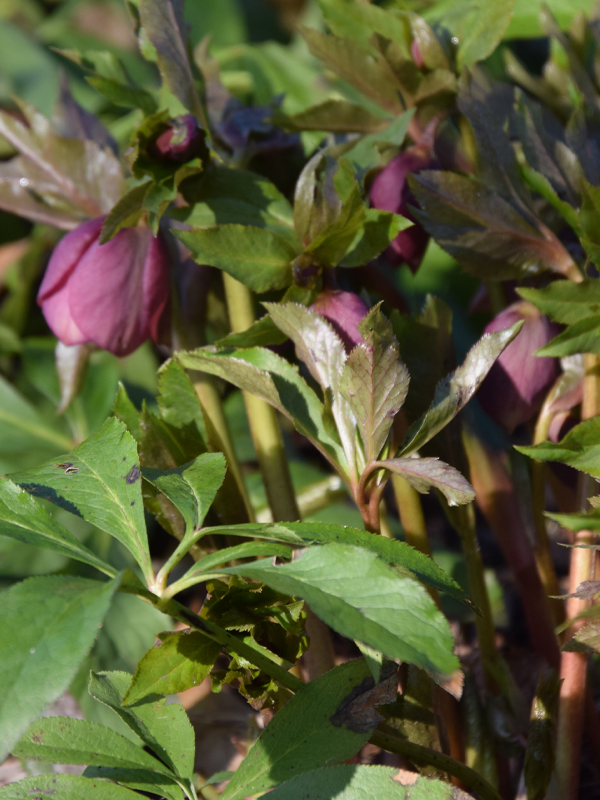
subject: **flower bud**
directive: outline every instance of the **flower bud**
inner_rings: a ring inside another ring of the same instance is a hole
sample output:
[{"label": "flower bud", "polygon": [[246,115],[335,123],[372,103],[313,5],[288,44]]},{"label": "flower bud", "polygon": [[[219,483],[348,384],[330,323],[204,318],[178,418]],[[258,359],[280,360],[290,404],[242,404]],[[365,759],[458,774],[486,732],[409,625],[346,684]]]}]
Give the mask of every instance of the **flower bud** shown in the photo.
[{"label": "flower bud", "polygon": [[519,425],[530,421],[539,410],[544,399],[558,375],[558,360],[550,357],[539,357],[533,354],[556,336],[560,329],[529,302],[519,301],[509,306],[494,318],[485,329],[485,333],[498,331],[509,327],[521,319],[525,322],[519,334],[506,348],[491,368],[478,393],[478,398],[485,411],[499,424],[511,432]]},{"label": "flower bud", "polygon": [[364,341],[358,329],[358,324],[365,317],[369,310],[363,300],[355,293],[336,290],[327,290],[320,294],[311,309],[321,316],[327,319],[343,341],[348,353],[356,346]]},{"label": "flower bud", "polygon": [[411,47],[411,55],[415,64],[420,70],[424,69],[425,65],[425,61],[423,57],[422,52],[418,41],[416,38],[412,40]]},{"label": "flower bud", "polygon": [[169,301],[169,255],[163,236],[154,237],[146,225],[121,229],[110,241],[100,246],[99,239],[105,217],[87,221],[63,237],[52,254],[37,297],[48,325],[60,341],[67,345],[92,343],[119,356],[125,356],[137,349],[148,337],[158,341],[160,324]]},{"label": "flower bud", "polygon": [[205,143],[205,134],[193,115],[188,114],[171,119],[168,127],[158,136],[151,147],[154,156],[170,161],[184,163],[195,157],[205,158],[207,154]]},{"label": "flower bud", "polygon": [[408,204],[418,205],[407,184],[407,174],[415,173],[432,166],[431,145],[415,145],[402,152],[391,161],[374,180],[370,190],[371,205],[375,208],[399,214],[414,222],[412,226],[401,232],[390,244],[385,252],[385,256],[394,267],[406,262],[412,271],[416,271],[420,264],[429,240],[429,236],[422,226],[415,221],[408,208]]}]

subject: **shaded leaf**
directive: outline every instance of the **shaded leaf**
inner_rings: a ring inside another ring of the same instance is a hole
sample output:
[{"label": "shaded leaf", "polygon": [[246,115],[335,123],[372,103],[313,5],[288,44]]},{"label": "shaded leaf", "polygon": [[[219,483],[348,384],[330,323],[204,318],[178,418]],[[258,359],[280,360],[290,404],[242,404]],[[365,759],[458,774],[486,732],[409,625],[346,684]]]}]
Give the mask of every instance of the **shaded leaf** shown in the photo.
[{"label": "shaded leaf", "polygon": [[32,470],[10,476],[32,495],[48,500],[85,519],[116,538],[129,550],[141,567],[147,580],[153,575],[148,546],[141,491],[141,474],[135,441],[120,421],[112,417],[94,434],[67,454]]},{"label": "shaded leaf", "polygon": [[[56,800],[79,800],[83,797],[93,800],[139,800],[139,794],[119,785],[74,775],[50,773],[28,778],[5,786],[0,789],[0,797],[4,800],[30,800],[34,797],[44,797],[50,794]],[[161,783],[160,777],[157,784]]]},{"label": "shaded leaf", "polygon": [[[453,653],[453,640],[447,622],[423,587],[411,578],[401,576],[385,564],[373,552],[341,544],[326,544],[320,547],[309,548],[303,556],[289,564],[274,567],[266,561],[224,569],[223,573],[240,575],[263,582],[277,591],[304,599],[318,616],[338,633],[360,641],[392,658],[398,658],[426,669],[439,679],[456,671],[460,665]],[[378,587],[377,596],[373,596],[373,585]]]},{"label": "shaded leaf", "polygon": [[28,448],[37,452],[59,452],[71,446],[71,441],[64,434],[48,425],[35,408],[29,401],[14,388],[9,381],[0,375],[0,433],[3,453],[17,453]]},{"label": "shaded leaf", "polygon": [[168,631],[158,634],[154,647],[148,651],[139,663],[130,685],[123,699],[124,704],[128,705],[136,702],[150,694],[166,695],[179,693],[198,685],[208,676],[221,650],[221,646],[197,631],[189,630],[173,632]]},{"label": "shaded leaf", "polygon": [[555,762],[554,745],[554,739],[556,723],[556,716],[560,686],[560,681],[556,673],[552,672],[540,677],[535,696],[532,703],[530,723],[527,740],[524,769],[524,776],[528,800],[544,800],[550,782]]},{"label": "shaded leaf", "polygon": [[199,263],[220,268],[258,293],[285,288],[292,282],[291,263],[296,256],[295,248],[284,238],[266,229],[234,224],[227,224],[215,227],[190,231],[174,231],[175,235],[190,249],[195,260]]},{"label": "shaded leaf", "polygon": [[131,682],[131,675],[123,672],[110,672],[98,673],[92,672],[90,679],[89,690],[91,696],[108,706],[133,730],[161,761],[165,762],[176,775],[189,780],[192,775],[194,762],[195,740],[193,730],[183,706],[176,703],[166,705],[166,698],[148,697],[126,706],[121,705]]},{"label": "shaded leaf", "polygon": [[600,653],[600,621],[594,620],[585,625],[576,633],[574,637],[565,644],[563,648],[564,651],[571,651],[580,652],[588,654],[595,653]]},{"label": "shaded leaf", "polygon": [[277,125],[289,131],[300,131],[313,130],[320,131],[369,133],[385,129],[389,124],[390,120],[374,113],[364,107],[339,98],[331,98],[296,114],[286,115],[279,113],[274,114],[274,120]]},{"label": "shaded leaf", "polygon": [[29,723],[68,688],[84,658],[91,648],[117,586],[114,581],[104,583],[67,576],[53,576],[28,579],[3,592],[3,608],[0,617],[0,639],[3,645],[0,653],[0,759],[4,760]]},{"label": "shaded leaf", "polygon": [[[365,660],[359,659],[339,666],[301,688],[279,712],[265,729],[236,772],[224,792],[222,800],[241,800],[249,795],[264,791],[296,775],[300,769],[307,770],[345,760],[356,753],[367,740],[381,718],[375,709],[375,705],[388,703],[395,699],[397,690],[396,665],[391,665],[380,683],[376,684],[370,675]],[[303,725],[298,725],[299,713],[304,721]]]},{"label": "shaded leaf", "polygon": [[413,109],[399,115],[386,127],[361,139],[349,149],[345,151],[343,157],[361,169],[366,170],[379,166],[381,155],[378,145],[399,146],[403,143],[411,120],[413,116]]},{"label": "shaded leaf", "polygon": [[60,717],[47,717],[33,723],[12,753],[17,757],[52,763],[79,764],[147,769],[171,776],[172,772],[158,760],[124,737],[112,730],[98,724],[79,719]]},{"label": "shaded leaf", "polygon": [[110,577],[115,577],[116,571],[82,544],[72,534],[56,521],[43,505],[22,488],[7,479],[2,479],[0,483],[0,534],[32,545],[50,550],[94,567]]},{"label": "shaded leaf", "polygon": [[[83,774],[84,778],[90,779],[88,783],[93,781],[95,785],[106,785],[106,781],[122,786],[140,792],[156,794],[167,800],[183,800],[184,796],[183,791],[177,783],[172,779],[158,773],[140,769],[129,769],[109,767],[87,767]],[[84,796],[87,797],[87,788],[83,787]],[[99,784],[95,779],[99,779],[104,782]],[[139,799],[139,793],[134,796]],[[106,799],[111,800],[110,795]],[[103,795],[101,800],[105,800]]]},{"label": "shaded leaf", "polygon": [[[381,800],[450,800],[472,800],[471,796],[447,783],[418,776],[417,774],[381,766],[344,765],[311,771],[287,781],[272,791],[273,800],[293,800],[308,796],[313,800],[360,800],[370,797]],[[407,778],[401,777],[403,771]]]},{"label": "shaded leaf", "polygon": [[470,349],[462,365],[438,384],[431,407],[408,431],[399,455],[406,456],[417,451],[450,422],[467,403],[478,389],[489,370],[500,354],[518,334],[522,326],[522,322],[517,322],[511,327],[496,333],[486,334]]},{"label": "shaded leaf", "polygon": [[471,502],[475,496],[475,492],[472,487],[459,471],[436,458],[428,457],[426,458],[399,458],[376,462],[379,466],[401,476],[414,488],[421,493],[427,493],[432,488],[438,489],[446,498],[450,506],[462,505]]}]

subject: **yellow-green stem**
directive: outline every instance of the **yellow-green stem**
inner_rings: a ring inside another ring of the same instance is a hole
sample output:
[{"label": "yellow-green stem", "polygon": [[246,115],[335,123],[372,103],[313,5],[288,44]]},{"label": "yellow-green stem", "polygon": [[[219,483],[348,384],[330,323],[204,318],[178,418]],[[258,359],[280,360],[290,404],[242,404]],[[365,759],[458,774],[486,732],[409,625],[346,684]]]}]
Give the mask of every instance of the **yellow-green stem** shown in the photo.
[{"label": "yellow-green stem", "polygon": [[[281,434],[275,410],[268,403],[244,391],[244,400],[251,432],[272,516],[274,521],[293,521],[301,519]],[[328,628],[307,608],[307,631],[312,642],[305,658],[308,676],[312,680],[335,666],[333,649]],[[255,321],[253,296],[250,290],[227,273],[223,273],[224,286],[232,331],[241,332],[248,329]]]}]

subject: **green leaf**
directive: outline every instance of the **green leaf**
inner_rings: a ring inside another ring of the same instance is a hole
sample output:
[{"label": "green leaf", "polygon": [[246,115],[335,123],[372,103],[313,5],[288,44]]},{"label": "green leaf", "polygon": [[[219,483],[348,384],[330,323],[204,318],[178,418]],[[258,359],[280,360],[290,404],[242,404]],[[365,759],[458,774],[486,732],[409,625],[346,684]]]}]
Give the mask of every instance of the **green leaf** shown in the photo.
[{"label": "green leaf", "polygon": [[201,558],[180,578],[173,584],[169,586],[163,596],[168,597],[202,581],[207,580],[207,576],[212,572],[220,573],[217,567],[230,561],[243,558],[255,558],[260,556],[275,557],[289,559],[292,554],[291,550],[287,547],[280,545],[257,542],[248,542],[240,545],[223,548],[210,555]]},{"label": "green leaf", "polygon": [[141,489],[141,474],[135,441],[122,422],[112,417],[94,434],[67,454],[32,470],[11,476],[13,480],[33,495],[48,500],[85,519],[116,538],[130,551],[140,566],[147,580],[153,577],[145,525]]},{"label": "green leaf", "polygon": [[470,67],[475,63],[484,59],[491,54],[502,40],[511,22],[516,0],[500,3],[495,0],[443,0],[424,13],[425,19],[443,26],[458,38],[457,60],[459,69],[463,67]]},{"label": "green leaf", "polygon": [[561,357],[581,353],[587,353],[600,354],[600,313],[593,316],[587,316],[571,325],[564,331],[553,339],[546,345],[536,351],[536,355],[555,357]]},{"label": "green leaf", "polygon": [[[586,513],[564,514],[556,514],[546,513],[547,517],[556,521],[560,525],[568,530],[576,532],[586,530],[600,532],[600,509],[596,508]],[[543,458],[539,459],[539,453],[534,456],[540,460],[546,460]],[[594,549],[598,549],[598,546],[588,546]]]},{"label": "green leaf", "polygon": [[600,653],[600,622],[596,619],[583,626],[574,636],[574,637],[567,642],[563,648],[564,651],[570,651],[579,652],[587,654]]},{"label": "green leaf", "polygon": [[596,0],[516,0],[513,17],[508,29],[505,34],[505,39],[522,38],[538,38],[544,34],[540,21],[543,5],[547,5],[551,10],[561,28],[565,31],[578,13],[589,15]]},{"label": "green leaf", "polygon": [[554,747],[554,739],[560,682],[555,672],[551,672],[540,677],[536,692],[532,705],[530,723],[527,740],[524,769],[524,776],[528,800],[544,800],[550,782],[555,762]]},{"label": "green leaf", "polygon": [[399,215],[375,209],[367,209],[364,221],[354,240],[342,260],[340,266],[347,267],[354,267],[363,266],[378,256],[395,239],[399,232],[411,226],[413,222]]},{"label": "green leaf", "polygon": [[114,237],[122,228],[127,227],[138,222],[144,206],[145,199],[152,184],[151,181],[147,181],[134,187],[125,194],[111,210],[107,216],[102,227],[99,243],[104,244]]},{"label": "green leaf", "polygon": [[520,278],[545,267],[561,272],[564,268],[564,249],[550,232],[545,237],[534,227],[532,214],[525,216],[498,193],[494,185],[488,185],[473,178],[449,172],[424,171],[415,176],[409,176],[409,183],[421,208],[413,212],[415,217],[447,252],[455,258],[470,273],[484,279],[505,279]]},{"label": "green leaf", "polygon": [[355,529],[346,526],[321,523],[298,522],[294,523],[251,524],[205,529],[206,533],[232,535],[268,539],[298,546],[305,546],[311,544],[340,543],[373,551],[389,565],[406,568],[420,580],[448,594],[459,601],[472,606],[463,589],[431,559],[404,542],[376,536],[363,530]]},{"label": "green leaf", "polygon": [[4,377],[0,376],[0,436],[3,453],[16,453],[26,449],[59,452],[71,446],[70,439],[57,430],[49,427],[37,411]]},{"label": "green leaf", "polygon": [[343,394],[357,422],[367,462],[377,458],[386,441],[396,415],[402,406],[406,397],[410,378],[406,368],[400,359],[399,346],[391,325],[376,306],[358,326],[364,342],[352,350],[343,368],[340,385]]},{"label": "green leaf", "polygon": [[337,217],[334,221],[323,227],[312,241],[306,246],[305,251],[314,263],[327,267],[334,267],[339,264],[361,230],[366,219],[366,209],[362,199],[358,183],[354,180],[352,189],[347,199],[343,201]]},{"label": "green leaf", "polygon": [[111,577],[115,577],[116,571],[78,541],[71,533],[58,523],[45,507],[19,486],[6,479],[0,479],[0,534],[21,541],[56,552],[94,567]]},{"label": "green leaf", "polygon": [[166,705],[166,698],[148,697],[126,706],[121,705],[130,685],[132,676],[123,672],[91,673],[89,692],[92,697],[110,707],[175,774],[185,779],[191,778],[193,771],[195,743],[193,730],[183,706],[176,703]]},{"label": "green leaf", "polygon": [[353,2],[353,0],[319,0],[319,4],[329,28],[338,36],[347,37],[355,41],[366,49],[375,50],[372,44],[372,34],[377,33],[395,42],[401,47],[406,44],[408,15],[404,13],[364,4]]},{"label": "green leaf", "polygon": [[72,718],[48,717],[34,722],[12,752],[17,757],[52,763],[77,764],[148,769],[172,777],[172,772],[158,760],[124,737],[110,729],[92,722]]},{"label": "green leaf", "polygon": [[515,448],[529,457],[542,461],[559,461],[586,473],[597,479],[600,478],[600,417],[594,417],[578,424],[558,443],[546,441],[534,446]]},{"label": "green leaf", "polygon": [[[290,564],[273,566],[266,561],[224,569],[224,573],[237,574],[263,582],[277,591],[304,599],[321,619],[340,634],[360,641],[394,659],[398,658],[426,669],[438,679],[444,679],[459,668],[459,663],[453,653],[453,639],[447,622],[423,587],[411,578],[400,576],[370,551],[342,544],[327,544],[320,547],[309,548],[304,555]],[[373,586],[377,586],[377,595],[373,596]]]},{"label": "green leaf", "polygon": [[330,98],[318,104],[295,114],[287,115],[280,113],[273,114],[274,122],[281,127],[289,131],[300,131],[313,130],[317,131],[370,133],[384,130],[388,127],[390,120],[369,110],[364,107],[339,98]]},{"label": "green leaf", "polygon": [[198,116],[201,106],[189,57],[185,22],[183,16],[183,0],[139,0],[138,7],[144,34],[156,50],[157,63],[164,83],[171,93],[190,111]]},{"label": "green leaf", "polygon": [[175,231],[176,236],[191,250],[194,259],[199,263],[216,267],[225,271],[257,293],[286,288],[292,281],[291,263],[298,254],[293,246],[284,238],[266,229],[234,224],[225,224],[216,227],[191,231]]},{"label": "green leaf", "polygon": [[113,79],[93,76],[90,76],[85,79],[96,91],[116,106],[132,109],[140,109],[146,114],[152,114],[156,112],[157,108],[157,104],[155,98],[147,91],[138,87],[134,87]]},{"label": "green leaf", "polygon": [[262,348],[222,349],[208,347],[189,352],[181,352],[175,357],[183,367],[207,372],[229,381],[239,388],[253,394],[271,404],[291,420],[299,432],[311,439],[326,457],[337,462],[343,455],[339,446],[326,431],[322,420],[323,406],[315,393],[300,376],[297,368],[271,351]]},{"label": "green leaf", "polygon": [[[139,800],[139,794],[119,785],[67,774],[50,773],[24,779],[0,788],[0,799],[5,800],[31,800],[35,797],[53,796],[53,800],[80,800],[84,797],[93,800]],[[160,785],[160,778],[156,783]]]},{"label": "green leaf", "polygon": [[[107,781],[139,792],[155,794],[166,800],[184,800],[184,793],[180,786],[172,779],[158,773],[140,769],[130,769],[107,767],[87,767],[83,774],[84,778],[88,779],[88,783],[104,786]],[[135,794],[135,798],[139,799],[139,794]],[[100,784],[94,779],[100,779]],[[105,800],[104,795],[101,800]],[[85,798],[88,795],[84,793]],[[110,800],[107,796],[106,800]]]},{"label": "green leaf", "polygon": [[0,618],[0,670],[2,677],[0,684],[0,759],[4,760],[29,723],[68,688],[84,658],[91,648],[117,586],[114,581],[104,583],[67,576],[54,576],[29,579],[3,592],[2,599],[3,606]]},{"label": "green leaf", "polygon": [[356,89],[382,108],[395,115],[404,111],[400,97],[398,84],[388,64],[383,57],[373,55],[353,41],[324,34],[315,30],[300,27],[300,32],[305,39],[311,52],[328,67],[336,72]]},{"label": "green leaf", "polygon": [[533,304],[551,319],[563,325],[572,325],[579,322],[583,319],[600,315],[600,282],[596,279],[586,279],[580,283],[564,280],[557,280],[542,289],[521,288],[517,290],[520,296]]},{"label": "green leaf", "polygon": [[297,246],[293,225],[293,212],[290,203],[272,183],[265,178],[249,171],[232,169],[221,166],[211,166],[194,185],[194,189],[186,190],[186,196],[191,203],[189,208],[172,210],[171,216],[195,228],[209,228],[225,224],[239,224],[267,229],[288,240],[292,245]]},{"label": "green leaf", "polygon": [[420,493],[428,493],[431,488],[438,489],[445,497],[450,506],[462,505],[471,502],[475,497],[475,492],[472,487],[459,471],[436,458],[429,457],[425,458],[398,458],[377,462],[379,466],[401,476]]},{"label": "green leaf", "polygon": [[221,650],[221,646],[199,632],[189,629],[184,631],[172,632],[168,631],[158,634],[154,647],[147,652],[139,663],[130,685],[123,699],[125,706],[135,703],[150,694],[159,694],[164,695],[175,694],[201,684],[210,672]]},{"label": "green leaf", "polygon": [[376,705],[392,702],[396,697],[397,689],[396,666],[392,664],[382,682],[376,685],[364,660],[360,659],[339,666],[301,688],[277,714],[261,734],[236,772],[222,795],[223,800],[238,800],[262,792],[298,774],[298,770],[307,770],[342,761],[354,755],[368,739],[381,718],[375,709]]},{"label": "green leaf", "polygon": [[408,431],[399,455],[406,456],[416,452],[449,423],[467,403],[479,387],[493,364],[505,348],[518,334],[522,326],[522,322],[517,322],[511,327],[496,333],[485,334],[469,351],[462,365],[438,384],[431,407]]},{"label": "green leaf", "polygon": [[[219,453],[204,453],[190,463],[166,472],[158,469],[144,468],[143,477],[165,494],[178,509],[183,517],[189,534],[201,526],[218,490],[221,486],[225,475],[226,465],[224,456]],[[180,544],[188,550],[185,537]]]},{"label": "green leaf", "polygon": [[357,167],[365,171],[379,165],[381,158],[379,145],[390,145],[399,147],[404,141],[409,124],[414,114],[414,110],[412,109],[399,115],[385,128],[362,138],[351,149],[344,152],[343,158],[349,160]]},{"label": "green leaf", "polygon": [[341,765],[323,769],[309,771],[282,784],[271,792],[272,800],[297,800],[308,796],[313,800],[364,800],[364,798],[376,798],[380,800],[436,800],[472,800],[472,796],[444,782],[430,779],[411,773],[409,781],[404,786],[397,769],[381,766]]}]

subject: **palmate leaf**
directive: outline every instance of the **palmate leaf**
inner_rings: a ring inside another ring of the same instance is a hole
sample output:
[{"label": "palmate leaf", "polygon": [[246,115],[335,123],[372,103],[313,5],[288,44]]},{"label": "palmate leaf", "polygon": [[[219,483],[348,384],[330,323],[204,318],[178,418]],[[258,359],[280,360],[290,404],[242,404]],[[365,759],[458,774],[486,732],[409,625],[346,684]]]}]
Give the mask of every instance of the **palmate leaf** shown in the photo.
[{"label": "palmate leaf", "polygon": [[381,682],[376,685],[363,658],[340,665],[301,688],[287,704],[282,708],[263,732],[232,778],[223,795],[223,800],[238,800],[267,790],[297,775],[299,770],[308,770],[342,761],[354,755],[367,740],[382,717],[375,710],[376,705],[394,702],[397,691],[396,665],[391,665]]},{"label": "palmate leaf", "polygon": [[473,606],[463,589],[429,557],[421,553],[406,543],[374,535],[363,530],[355,529],[346,526],[312,522],[278,523],[267,524],[255,523],[236,526],[226,526],[204,529],[205,533],[266,539],[292,545],[303,546],[313,544],[340,543],[362,548],[372,551],[388,564],[408,570],[420,580],[453,597],[460,602]]},{"label": "palmate leaf", "polygon": [[457,788],[444,782],[420,776],[413,772],[405,772],[406,779],[394,768],[379,766],[351,765],[341,765],[322,769],[309,771],[280,785],[271,792],[272,800],[297,800],[297,798],[309,797],[313,800],[363,800],[363,798],[376,798],[380,800],[438,800],[472,800],[472,796]]},{"label": "palmate leaf", "polygon": [[106,583],[65,576],[28,578],[4,592],[2,612],[0,616],[0,675],[0,759],[4,760],[29,723],[66,690],[93,644],[117,586],[115,580]]},{"label": "palmate leaf", "polygon": [[401,363],[398,343],[390,323],[381,313],[379,307],[375,307],[358,326],[364,342],[356,346],[350,354],[344,366],[341,381],[341,391],[353,413],[358,425],[367,462],[376,459],[385,443],[396,415],[406,399],[410,379],[406,367]]},{"label": "palmate leaf", "polygon": [[23,489],[9,480],[0,480],[0,534],[36,546],[48,549],[92,566],[111,577],[116,576],[116,570],[79,542],[77,538],[57,522],[45,507]]},{"label": "palmate leaf", "polygon": [[151,694],[169,695],[184,691],[195,686],[199,686],[208,675],[221,651],[221,646],[199,632],[189,629],[175,632],[168,631],[158,634],[154,647],[147,652],[139,663],[130,685],[123,699],[125,706],[134,703]]},{"label": "palmate leaf", "polygon": [[81,764],[96,766],[111,766],[132,769],[142,768],[160,773],[173,778],[173,772],[160,761],[132,742],[114,731],[98,724],[78,719],[58,717],[49,717],[34,722],[12,752],[17,757],[52,763]]},{"label": "palmate leaf", "polygon": [[309,438],[330,461],[343,464],[344,454],[340,446],[326,430],[322,419],[323,405],[315,393],[299,375],[298,369],[271,351],[263,348],[246,348],[242,349],[206,347],[195,351],[178,353],[175,358],[183,367],[207,372],[222,378],[268,402],[291,420],[298,431]]},{"label": "palmate leaf", "polygon": [[[0,788],[0,799],[5,800],[30,800],[34,797],[44,797],[50,795],[57,800],[80,800],[84,797],[93,800],[139,800],[140,795],[129,789],[119,785],[72,775],[51,773],[27,778]],[[156,784],[148,787],[150,792],[159,787],[161,783],[160,778]]]},{"label": "palmate leaf", "polygon": [[422,417],[413,424],[407,434],[398,456],[407,456],[417,451],[430,440],[452,420],[471,398],[477,390],[493,364],[501,353],[518,334],[523,323],[518,321],[511,327],[496,333],[485,334],[470,350],[461,366],[437,385],[431,407]]},{"label": "palmate leaf", "polygon": [[140,566],[147,581],[153,576],[145,524],[141,488],[141,473],[135,440],[119,420],[112,418],[106,421],[98,431],[67,454],[32,470],[12,475],[11,479],[33,495],[47,500],[85,519],[116,538],[130,551]]},{"label": "palmate leaf", "polygon": [[183,779],[191,779],[194,763],[195,741],[193,729],[185,711],[181,705],[174,703],[167,706],[165,698],[147,697],[127,706],[121,705],[131,682],[131,675],[123,672],[112,672],[96,673],[92,672],[89,687],[90,695],[112,709],[142,740],[159,758],[169,766],[173,773]]},{"label": "palmate leaf", "polygon": [[[279,592],[304,599],[318,616],[338,633],[361,642],[393,659],[398,658],[426,669],[439,681],[444,682],[459,669],[459,663],[453,653],[454,644],[448,623],[424,588],[415,580],[400,575],[384,563],[373,553],[360,548],[339,544],[326,544],[320,547],[309,548],[301,557],[289,564],[274,566],[265,561],[223,569],[224,574],[241,575],[264,583]],[[373,586],[377,586],[377,595],[373,596]]]},{"label": "palmate leaf", "polygon": [[378,466],[401,476],[420,493],[428,493],[431,488],[438,489],[445,497],[450,506],[462,505],[471,502],[475,496],[475,491],[459,471],[436,458],[429,457],[427,458],[398,458],[376,462]]},{"label": "palmate leaf", "polygon": [[175,235],[188,247],[197,262],[222,269],[257,293],[286,288],[292,281],[291,263],[297,255],[297,251],[288,240],[277,234],[264,228],[234,224],[225,224],[214,227],[189,231],[174,231]]}]

